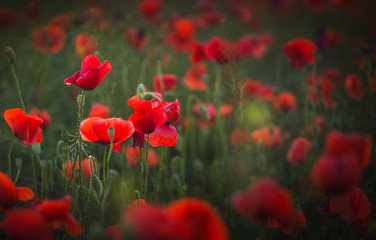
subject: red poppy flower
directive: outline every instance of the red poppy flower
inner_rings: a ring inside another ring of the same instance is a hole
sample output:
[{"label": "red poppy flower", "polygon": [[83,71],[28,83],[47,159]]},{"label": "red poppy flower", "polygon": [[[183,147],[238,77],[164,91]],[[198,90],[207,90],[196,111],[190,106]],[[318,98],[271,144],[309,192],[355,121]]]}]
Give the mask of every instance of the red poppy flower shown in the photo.
[{"label": "red poppy flower", "polygon": [[273,87],[268,85],[263,85],[262,81],[253,80],[249,78],[247,78],[244,83],[244,98],[243,96],[244,101],[245,101],[251,97],[253,97],[260,100],[264,100],[269,101],[274,100],[277,98],[275,96]]},{"label": "red poppy flower", "polygon": [[[86,178],[90,178],[92,174],[98,171],[98,163],[93,159],[92,165],[90,162],[89,156],[83,160],[82,161],[82,166],[84,175]],[[73,170],[75,170],[79,170],[79,162],[77,161],[73,169],[74,161],[75,160],[71,160],[66,163],[65,163],[61,172],[63,177],[65,176],[68,180],[69,179],[72,177]]]},{"label": "red poppy flower", "polygon": [[176,122],[178,120],[180,113],[180,104],[178,99],[177,99],[173,102],[161,102],[162,106],[164,107],[164,111],[167,117],[167,121],[170,123]]},{"label": "red poppy flower", "polygon": [[25,143],[25,148],[29,144],[39,143],[40,144],[43,138],[42,135],[42,130],[40,127],[43,122],[43,120],[34,115],[26,115],[24,111],[18,107],[14,109],[9,109],[4,112],[4,117],[7,124],[11,127],[13,132],[18,139]]},{"label": "red poppy flower", "polygon": [[342,82],[342,78],[338,70],[334,69],[326,69],[323,73],[323,77],[329,80],[334,83],[340,83]]},{"label": "red poppy flower", "polygon": [[[127,157],[129,165],[133,168],[136,164],[136,162],[139,162],[140,157],[139,153],[140,155],[139,149],[131,147],[132,146],[128,146],[125,148],[123,148],[123,153],[125,153]],[[149,163],[149,167],[154,168],[152,167],[157,167],[159,164],[159,158],[156,151],[154,149],[150,148],[149,149],[149,153],[148,157]],[[146,156],[144,153],[143,158],[144,163],[146,160]]]},{"label": "red poppy flower", "polygon": [[191,90],[201,91],[205,91],[206,89],[206,83],[203,78],[203,77],[207,72],[206,66],[203,64],[196,64],[191,67],[191,68],[187,70],[185,77],[183,78],[183,82],[186,87]]},{"label": "red poppy flower", "polygon": [[306,98],[307,97],[308,101],[312,102],[317,105],[319,104],[320,100],[321,99],[322,99],[325,105],[325,107],[330,108],[334,106],[335,102],[335,101],[332,96],[332,92],[334,91],[334,85],[330,79],[330,78],[323,76],[325,77],[316,76],[314,81],[311,73],[307,75],[307,80],[308,90]]},{"label": "red poppy flower", "polygon": [[220,11],[214,10],[210,11],[208,11],[203,13],[199,16],[196,19],[196,24],[201,28],[206,28],[220,24],[223,19],[224,19],[224,15]]},{"label": "red poppy flower", "polygon": [[273,36],[269,34],[264,34],[258,35],[248,34],[240,38],[238,42],[240,46],[243,46],[244,56],[252,55],[254,57],[258,59],[262,57],[268,48],[273,42]]},{"label": "red poppy flower", "polygon": [[[177,79],[176,75],[170,74],[162,74],[163,88],[164,86],[163,91],[175,90],[176,89]],[[159,75],[155,75],[153,81],[154,79],[154,87],[156,91],[162,93],[160,79],[159,80]]]},{"label": "red poppy flower", "polygon": [[108,117],[110,113],[110,107],[99,103],[94,103],[92,106],[89,114],[89,118],[94,117],[108,118]]},{"label": "red poppy flower", "polygon": [[234,209],[240,214],[246,217],[251,219],[256,224],[262,223],[266,223],[272,220],[283,223],[285,219],[288,219],[290,214],[293,209],[288,191],[273,180],[268,178],[259,178],[251,185],[249,187],[247,191],[233,195],[231,199],[231,204]]},{"label": "red poppy flower", "polygon": [[279,127],[275,126],[272,131],[272,133],[268,127],[263,127],[259,129],[254,130],[251,134],[250,137],[251,141],[255,142],[256,143],[262,143],[264,147],[269,147],[273,146],[274,147],[278,147],[282,145],[284,140],[288,138],[288,134],[286,132],[282,135]]},{"label": "red poppy flower", "polygon": [[33,38],[33,42],[32,47],[36,50],[40,51],[43,53],[56,53],[60,51],[64,45],[64,41],[66,36],[64,29],[61,28],[56,26],[47,25],[47,26],[38,29],[34,29],[31,33],[31,34]]},{"label": "red poppy flower", "polygon": [[33,201],[31,208],[39,212],[47,221],[51,222],[54,228],[60,228],[61,225],[65,225],[67,231],[69,235],[73,236],[80,235],[82,231],[82,226],[74,217],[70,212],[72,202],[72,198],[69,196],[60,199],[54,200],[37,200]]},{"label": "red poppy flower", "polygon": [[141,132],[145,134],[149,134],[153,132],[156,128],[161,126],[165,124],[167,120],[167,117],[164,111],[164,106],[158,102],[153,102],[141,100],[137,104],[134,113],[127,119],[132,122],[135,128],[135,130]]},{"label": "red poppy flower", "polygon": [[201,240],[225,240],[229,239],[229,232],[224,222],[220,216],[211,205],[201,200],[197,199],[189,198],[185,198],[174,202],[167,206],[165,210],[168,215],[183,225],[188,233],[188,239]]},{"label": "red poppy flower", "polygon": [[334,31],[325,31],[323,42],[323,46],[326,48],[332,47],[337,45],[341,42],[342,38],[342,34],[340,32]]},{"label": "red poppy flower", "polygon": [[173,32],[165,38],[165,42],[171,46],[172,46],[175,51],[189,52],[192,48],[192,44],[195,43],[194,35],[195,31],[195,26],[193,22],[189,19],[180,19],[176,21],[175,20],[174,27],[174,32]]},{"label": "red poppy flower", "polygon": [[327,137],[325,149],[325,152],[334,156],[339,157],[346,155],[355,155],[356,157],[363,167],[365,167],[369,164],[371,153],[372,141],[370,136],[363,135],[356,133],[352,133],[346,134],[335,131],[331,131]]},{"label": "red poppy flower", "polygon": [[11,179],[5,174],[0,172],[0,196],[1,194],[0,203],[0,208],[8,208],[12,207],[16,204],[18,200],[22,201],[26,201],[30,200],[35,197],[34,196],[34,192],[30,189],[26,187],[16,187]]},{"label": "red poppy flower", "polygon": [[38,108],[34,108],[30,111],[30,115],[34,115],[41,119],[42,119],[43,123],[40,126],[43,130],[48,128],[51,122],[51,119],[48,113],[44,110],[39,110]]},{"label": "red poppy flower", "polygon": [[89,55],[84,58],[81,66],[81,70],[71,77],[67,78],[64,82],[68,85],[74,84],[83,89],[87,90],[91,90],[95,88],[100,84],[103,79],[111,70],[111,64],[106,60],[101,66],[98,58],[94,55]]},{"label": "red poppy flower", "polygon": [[178,135],[175,127],[171,125],[166,124],[157,128],[150,134],[149,143],[150,145],[154,147],[163,146],[167,146],[172,147],[177,145],[177,141]]},{"label": "red poppy flower", "polygon": [[0,228],[12,239],[16,239],[47,240],[52,240],[53,238],[52,226],[40,213],[34,210],[20,208],[11,211],[6,214],[3,220],[0,224]]},{"label": "red poppy flower", "polygon": [[144,44],[145,46],[149,40],[149,38],[143,30],[138,30],[130,28],[125,34],[125,38],[129,44],[138,50],[143,48]]},{"label": "red poppy flower", "polygon": [[111,144],[111,139],[108,133],[109,128],[113,128],[115,133],[112,139],[113,141],[113,151],[117,152],[121,151],[120,150],[119,144],[131,136],[135,130],[132,123],[121,118],[116,118],[104,119],[97,117],[91,117],[93,118],[88,118],[82,121],[80,127],[80,133],[83,140],[90,142],[94,142],[104,144]]},{"label": "red poppy flower", "polygon": [[152,23],[157,23],[160,19],[160,14],[159,12],[162,5],[162,1],[158,0],[142,0],[139,6],[140,11],[145,18],[145,19]]},{"label": "red poppy flower", "polygon": [[198,63],[206,59],[207,57],[205,51],[205,45],[197,42],[196,42],[191,45],[191,50],[193,51],[190,57],[190,62],[193,63]]},{"label": "red poppy flower", "polygon": [[[141,100],[138,95],[136,95],[132,97],[127,100],[127,104],[133,109],[135,109],[137,103]],[[145,94],[150,93],[154,96],[156,96],[157,97],[153,97],[151,101],[154,102],[159,102],[163,100],[162,94],[159,92],[145,92]]]},{"label": "red poppy flower", "polygon": [[360,99],[364,96],[365,89],[364,91],[364,86],[361,80],[354,74],[350,74],[346,79],[345,86],[346,92],[350,98],[357,100]]},{"label": "red poppy flower", "polygon": [[0,27],[4,27],[9,29],[14,28],[17,26],[17,20],[13,10],[10,8],[0,8]]},{"label": "red poppy flower", "polygon": [[302,39],[294,39],[284,45],[283,49],[286,55],[290,62],[292,68],[300,68],[304,66],[304,65],[311,64],[314,62],[314,51],[318,50],[317,46],[315,44],[308,40]]},{"label": "red poppy flower", "polygon": [[285,92],[281,92],[283,93],[280,93],[273,103],[274,108],[277,110],[281,109],[284,111],[289,111],[295,113],[297,112],[297,101],[295,96],[291,93]]},{"label": "red poppy flower", "polygon": [[229,10],[232,16],[239,19],[240,20],[252,27],[256,27],[258,24],[255,13],[254,9],[248,4],[243,2],[233,2],[235,3],[230,2],[231,5],[229,6],[230,8]]},{"label": "red poppy flower", "polygon": [[214,10],[214,1],[210,0],[199,0],[197,4],[197,9],[201,12],[208,12]]},{"label": "red poppy flower", "polygon": [[303,163],[304,161],[307,157],[310,151],[311,147],[311,143],[309,140],[300,137],[300,138],[295,139],[290,148],[287,155],[287,160],[294,163]]},{"label": "red poppy flower", "polygon": [[269,220],[267,224],[268,228],[273,228],[280,227],[283,232],[290,235],[291,234],[293,230],[304,231],[304,230],[306,226],[306,220],[303,214],[299,209],[293,208],[291,212],[287,215],[285,217],[278,221],[275,219]]},{"label": "red poppy flower", "polygon": [[352,221],[356,223],[366,218],[368,218],[371,213],[371,206],[370,202],[367,197],[361,189],[357,187],[352,187],[349,192],[342,195],[336,196],[330,196],[330,201],[329,205],[328,210],[331,213],[340,215],[343,220]]},{"label": "red poppy flower", "polygon": [[231,134],[230,141],[231,145],[234,146],[238,144],[241,146],[245,146],[249,141],[249,135],[246,130],[247,129],[241,128],[237,128],[233,130]]},{"label": "red poppy flower", "polygon": [[206,55],[210,60],[218,62],[222,64],[227,63],[239,58],[242,54],[242,52],[238,52],[238,45],[228,41],[222,40],[222,39],[218,37],[213,37],[215,38],[210,39],[208,43],[206,44],[205,49],[205,53]]},{"label": "red poppy flower", "polygon": [[192,108],[193,111],[200,119],[199,127],[203,128],[201,127],[213,126],[215,122],[216,118],[216,112],[214,104],[210,103],[195,103]]},{"label": "red poppy flower", "polygon": [[82,59],[89,55],[93,54],[97,49],[98,47],[98,45],[92,37],[86,34],[82,33],[81,33],[77,35],[75,44],[76,50],[76,54],[82,58]]}]

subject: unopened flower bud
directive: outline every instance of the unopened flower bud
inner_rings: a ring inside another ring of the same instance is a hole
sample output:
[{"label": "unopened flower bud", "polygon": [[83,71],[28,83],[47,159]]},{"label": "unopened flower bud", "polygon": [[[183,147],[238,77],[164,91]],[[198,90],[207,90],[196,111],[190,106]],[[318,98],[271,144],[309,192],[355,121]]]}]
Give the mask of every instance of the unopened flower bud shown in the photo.
[{"label": "unopened flower bud", "polygon": [[138,85],[137,90],[137,94],[139,98],[139,99],[143,99],[145,93],[145,89],[143,84],[142,83]]},{"label": "unopened flower bud", "polygon": [[40,155],[41,151],[41,149],[40,144],[36,143],[32,145],[32,150],[35,155]]},{"label": "unopened flower bud", "polygon": [[151,93],[146,93],[143,98],[143,99],[147,101],[151,101],[154,97],[155,96]]},{"label": "unopened flower bud", "polygon": [[44,169],[45,169],[47,162],[46,160],[40,160],[41,167]]},{"label": "unopened flower bud", "polygon": [[108,130],[108,133],[111,139],[112,139],[115,133],[115,129],[112,127],[111,126]]},{"label": "unopened flower bud", "polygon": [[16,55],[13,49],[14,48],[12,48],[8,46],[8,48],[7,46],[4,52],[6,56],[7,56],[10,63],[10,64],[14,64],[16,60]]},{"label": "unopened flower bud", "polygon": [[19,170],[22,166],[23,159],[21,158],[17,158],[15,159],[16,165],[16,166]]}]

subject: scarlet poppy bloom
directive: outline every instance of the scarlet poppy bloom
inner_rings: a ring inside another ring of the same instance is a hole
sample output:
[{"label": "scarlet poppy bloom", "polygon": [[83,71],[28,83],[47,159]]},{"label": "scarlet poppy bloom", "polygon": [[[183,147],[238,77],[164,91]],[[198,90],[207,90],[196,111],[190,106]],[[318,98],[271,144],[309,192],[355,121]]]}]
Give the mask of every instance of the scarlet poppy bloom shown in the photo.
[{"label": "scarlet poppy bloom", "polygon": [[139,8],[142,14],[146,20],[152,23],[156,23],[160,20],[160,16],[159,12],[162,5],[162,1],[158,0],[144,0],[140,2]]},{"label": "scarlet poppy bloom", "polygon": [[113,128],[115,133],[112,138],[113,144],[113,151],[117,152],[121,151],[120,150],[119,144],[131,136],[135,130],[133,126],[132,122],[124,120],[120,117],[120,118],[103,119],[99,117],[91,117],[93,118],[88,118],[82,121],[80,127],[80,133],[83,140],[90,142],[94,142],[104,144],[111,144],[111,139],[108,133],[109,128]]},{"label": "scarlet poppy bloom", "polygon": [[87,90],[91,90],[95,88],[100,84],[103,79],[111,70],[111,64],[106,60],[101,66],[98,58],[94,55],[89,55],[84,58],[82,62],[81,71],[79,71],[74,75],[64,80],[64,82],[68,85],[74,84],[83,89]]},{"label": "scarlet poppy bloom", "polygon": [[241,146],[245,146],[250,140],[249,134],[247,133],[246,129],[242,128],[237,128],[233,130],[231,134],[230,141],[231,145],[234,146],[238,144]]},{"label": "scarlet poppy bloom", "polygon": [[[82,167],[84,175],[86,178],[90,178],[92,174],[98,171],[98,163],[93,159],[92,165],[90,162],[89,156],[83,160],[82,161]],[[71,160],[66,163],[65,163],[61,172],[63,177],[65,176],[68,180],[69,179],[72,177],[73,170],[79,170],[79,163],[77,160],[73,169],[74,161],[75,160]]]},{"label": "scarlet poppy bloom", "polygon": [[208,11],[203,13],[199,16],[196,19],[196,24],[201,28],[206,28],[220,24],[222,20],[224,17],[223,13],[217,10],[211,10],[213,11]]},{"label": "scarlet poppy bloom", "polygon": [[[138,95],[136,95],[132,97],[127,100],[127,104],[133,109],[135,109],[137,103],[141,100]],[[154,96],[156,96],[157,97],[153,97],[151,101],[154,102],[159,102],[163,100],[162,95],[160,92],[145,92],[145,94],[150,93]]]},{"label": "scarlet poppy bloom", "polygon": [[298,163],[303,163],[304,161],[307,157],[310,151],[311,147],[311,143],[309,140],[300,137],[300,138],[295,139],[290,148],[290,149],[287,154],[287,159],[289,162]]},{"label": "scarlet poppy bloom", "polygon": [[244,81],[244,98],[243,96],[244,101],[248,100],[251,97],[261,100],[271,101],[276,99],[273,87],[268,85],[265,85],[260,81],[255,80],[248,78]]},{"label": "scarlet poppy bloom", "polygon": [[33,40],[33,42],[32,47],[36,50],[40,51],[43,53],[56,53],[60,51],[64,45],[64,41],[66,36],[64,29],[61,28],[56,26],[54,26],[48,25],[38,29],[34,29],[31,33]]},{"label": "scarlet poppy bloom", "polygon": [[43,138],[42,135],[42,130],[40,127],[43,122],[43,120],[34,115],[27,115],[23,110],[19,108],[9,109],[4,112],[4,117],[7,124],[11,127],[13,132],[18,139],[25,143],[25,148],[29,144],[39,143],[40,144]]},{"label": "scarlet poppy bloom", "polygon": [[[127,148],[123,148],[123,153],[125,153],[127,157],[129,165],[132,167],[134,167],[139,160],[140,159],[140,155],[139,149],[134,148],[130,146],[125,147]],[[151,148],[149,148],[149,156],[148,154],[149,167],[154,168],[152,167],[157,167],[159,164],[159,158],[155,150]],[[146,160],[146,156],[144,153],[143,158],[144,163]]]},{"label": "scarlet poppy bloom", "polygon": [[61,225],[65,225],[67,231],[69,235],[74,236],[80,235],[82,231],[82,226],[74,217],[70,212],[71,207],[72,203],[72,199],[69,195],[65,197],[60,199],[54,200],[37,200],[33,201],[31,208],[38,212],[48,221],[56,228],[60,228]]},{"label": "scarlet poppy bloom", "polygon": [[290,235],[294,230],[303,231],[305,231],[304,230],[306,226],[306,220],[303,214],[299,209],[293,208],[290,212],[290,213],[280,220],[278,221],[275,219],[270,220],[266,223],[269,228],[273,228],[280,227],[283,232]]},{"label": "scarlet poppy bloom", "polygon": [[76,48],[76,54],[82,58],[82,59],[89,55],[93,54],[97,49],[98,47],[98,45],[92,37],[86,34],[82,33],[81,33],[76,36],[75,46]]},{"label": "scarlet poppy bloom", "polygon": [[17,20],[15,16],[14,11],[10,8],[0,8],[0,27],[9,28],[7,29],[15,28],[17,25]]},{"label": "scarlet poppy bloom", "polygon": [[304,65],[311,64],[314,62],[314,51],[318,50],[317,46],[315,44],[308,40],[302,39],[294,39],[285,44],[283,48],[285,54],[289,60],[290,62],[291,67],[296,68],[300,68],[304,66]]},{"label": "scarlet poppy bloom", "polygon": [[[163,88],[164,86],[163,91],[175,90],[176,89],[177,79],[176,75],[170,74],[162,74]],[[158,92],[162,92],[161,87],[161,83],[159,77],[159,75],[155,75],[153,80],[154,82],[154,87],[157,93]]]},{"label": "scarlet poppy bloom", "polygon": [[289,111],[295,113],[297,112],[297,101],[295,96],[291,93],[285,92],[281,92],[283,93],[280,93],[273,103],[274,108],[277,110],[281,109],[284,111]]},{"label": "scarlet poppy bloom", "polygon": [[311,73],[307,75],[307,80],[308,90],[306,98],[307,97],[308,101],[312,102],[317,105],[320,103],[320,99],[322,99],[325,105],[325,107],[330,108],[334,106],[335,102],[335,101],[332,96],[332,92],[334,91],[334,86],[330,78],[323,76],[325,77],[316,76],[314,81],[312,75]]},{"label": "scarlet poppy bloom", "polygon": [[167,120],[167,117],[164,111],[164,106],[157,101],[153,102],[141,100],[137,103],[134,113],[127,119],[132,122],[136,131],[146,134],[152,133],[156,128],[161,126],[165,124]]},{"label": "scarlet poppy bloom", "polygon": [[197,42],[196,42],[191,45],[192,54],[191,52],[190,61],[192,63],[198,63],[206,59],[207,57],[205,51],[205,45]]},{"label": "scarlet poppy bloom", "polygon": [[0,196],[1,194],[0,203],[0,209],[3,208],[8,208],[12,207],[16,204],[18,200],[22,201],[26,201],[30,200],[35,197],[34,196],[34,192],[30,189],[26,187],[16,187],[11,179],[5,174],[0,172]]},{"label": "scarlet poppy bloom", "polygon": [[341,157],[345,155],[354,155],[364,168],[369,164],[371,154],[372,142],[371,137],[366,135],[362,135],[357,133],[352,133],[346,134],[335,131],[331,131],[327,137],[326,141],[325,152],[329,154],[333,155],[337,157]]},{"label": "scarlet poppy bloom", "polygon": [[185,77],[183,78],[183,82],[186,87],[191,90],[201,91],[205,91],[206,89],[206,83],[203,78],[203,77],[207,72],[206,66],[203,64],[196,64],[191,67],[191,68],[187,70]]},{"label": "scarlet poppy bloom", "polygon": [[94,117],[108,118],[108,117],[110,113],[110,107],[99,103],[94,103],[92,106],[89,114],[89,118]]},{"label": "scarlet poppy bloom", "polygon": [[24,209],[20,208],[11,211],[6,214],[3,220],[0,224],[0,228],[4,230],[4,231],[10,239],[15,239],[46,240],[53,240],[53,233],[51,224],[37,211],[29,209]]},{"label": "scarlet poppy bloom", "polygon": [[199,117],[201,121],[200,120],[199,126],[202,127],[213,126],[215,122],[216,118],[216,110],[214,104],[210,103],[195,103],[192,108],[193,112]]},{"label": "scarlet poppy bloom", "polygon": [[249,4],[242,2],[233,2],[235,3],[230,2],[231,5],[229,7],[230,12],[233,17],[237,18],[247,24],[252,27],[256,27],[258,24],[255,13],[254,9]]},{"label": "scarlet poppy bloom", "polygon": [[287,138],[288,138],[288,134],[286,132],[282,135],[279,127],[275,126],[272,133],[268,127],[263,127],[255,130],[251,133],[250,137],[251,141],[255,142],[256,143],[262,143],[264,147],[269,147],[273,146],[274,147],[278,147],[282,145],[283,141]]},{"label": "scarlet poppy bloom", "polygon": [[171,125],[166,124],[155,129],[150,135],[149,141],[150,145],[154,147],[163,146],[167,146],[172,147],[177,145],[177,141],[178,135],[175,127]]},{"label": "scarlet poppy bloom", "polygon": [[143,48],[144,44],[145,46],[149,40],[149,38],[143,30],[138,30],[130,28],[125,34],[125,38],[129,44],[138,50]]},{"label": "scarlet poppy bloom", "polygon": [[225,240],[229,239],[229,232],[223,220],[220,216],[211,205],[202,200],[191,198],[186,198],[179,200],[175,201],[167,206],[165,210],[168,215],[185,226],[188,233],[188,239],[203,240]]},{"label": "scarlet poppy bloom", "polygon": [[[247,218],[251,219],[255,224],[266,223],[273,221],[277,222],[279,226],[286,226],[290,225],[292,211],[295,211],[292,205],[288,191],[273,180],[268,178],[259,178],[251,185],[249,187],[245,192],[234,194],[231,199],[231,205],[237,212]],[[276,224],[271,224],[272,226]]]},{"label": "scarlet poppy bloom", "polygon": [[349,192],[342,195],[336,196],[330,196],[330,201],[329,205],[328,210],[331,213],[340,215],[343,220],[352,221],[355,223],[358,223],[368,218],[371,213],[371,206],[370,202],[367,197],[361,189],[357,187],[352,187]]},{"label": "scarlet poppy bloom", "polygon": [[227,63],[239,58],[239,57],[242,53],[237,50],[238,46],[232,42],[226,41],[218,37],[213,37],[213,38],[209,40],[205,47],[205,53],[206,55],[210,60],[218,62],[222,64]]},{"label": "scarlet poppy bloom", "polygon": [[44,130],[48,128],[51,122],[51,119],[49,115],[46,110],[39,110],[38,108],[34,108],[30,111],[30,115],[34,115],[41,119],[42,119],[43,123],[40,126],[42,130]]},{"label": "scarlet poppy bloom", "polygon": [[176,122],[178,120],[180,113],[180,104],[178,99],[177,99],[173,102],[161,102],[162,106],[164,107],[164,111],[167,117],[167,121],[170,123]]},{"label": "scarlet poppy bloom", "polygon": [[240,38],[238,42],[240,46],[242,46],[243,55],[246,56],[251,55],[256,58],[258,59],[262,57],[263,57],[264,53],[273,42],[273,36],[269,34],[264,34],[258,35],[248,34]]},{"label": "scarlet poppy bloom", "polygon": [[346,92],[350,98],[357,100],[361,99],[364,95],[365,90],[362,82],[359,78],[359,77],[354,74],[350,74],[346,79],[345,86]]},{"label": "scarlet poppy bloom", "polygon": [[192,45],[195,41],[194,36],[195,30],[195,26],[193,22],[189,19],[178,19],[174,24],[174,31],[169,35],[165,38],[165,42],[171,46],[175,51],[189,52],[191,50],[192,46]]}]

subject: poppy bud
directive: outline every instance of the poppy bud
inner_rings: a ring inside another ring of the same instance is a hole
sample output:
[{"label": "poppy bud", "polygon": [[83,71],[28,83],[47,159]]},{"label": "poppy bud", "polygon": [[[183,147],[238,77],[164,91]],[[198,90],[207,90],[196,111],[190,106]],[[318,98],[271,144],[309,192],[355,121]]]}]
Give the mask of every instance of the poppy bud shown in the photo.
[{"label": "poppy bud", "polygon": [[10,63],[10,64],[14,64],[16,60],[16,55],[13,49],[14,48],[12,48],[8,46],[8,48],[7,46],[4,52],[6,56],[7,56]]},{"label": "poppy bud", "polygon": [[23,159],[21,158],[17,158],[15,159],[16,165],[16,166],[19,170],[22,166],[22,163]]},{"label": "poppy bud", "polygon": [[47,162],[46,160],[41,160],[40,163],[43,170],[45,169]]},{"label": "poppy bud", "polygon": [[151,101],[155,96],[151,93],[146,93],[143,97],[143,99],[147,101]]},{"label": "poppy bud", "polygon": [[39,155],[41,153],[41,149],[40,144],[37,143],[32,145],[32,150],[35,155]]},{"label": "poppy bud", "polygon": [[138,85],[137,90],[137,94],[139,98],[139,99],[143,99],[144,98],[145,90],[144,86],[142,83]]},{"label": "poppy bud", "polygon": [[111,126],[108,130],[109,137],[112,139],[115,134],[115,129],[112,127]]}]

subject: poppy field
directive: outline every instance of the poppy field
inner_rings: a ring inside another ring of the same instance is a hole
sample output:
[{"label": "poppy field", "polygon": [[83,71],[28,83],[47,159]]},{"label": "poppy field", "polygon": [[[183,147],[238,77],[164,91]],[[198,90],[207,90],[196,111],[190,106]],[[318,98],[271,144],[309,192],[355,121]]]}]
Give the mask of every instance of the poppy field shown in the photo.
[{"label": "poppy field", "polygon": [[79,239],[156,240],[342,239],[376,239],[376,161],[373,149],[376,124],[376,3],[370,0],[202,0],[183,1],[163,0],[101,0],[66,1],[61,5],[54,1],[18,1],[2,0],[0,5],[0,108],[2,115],[0,126],[0,239],[23,240]]}]

